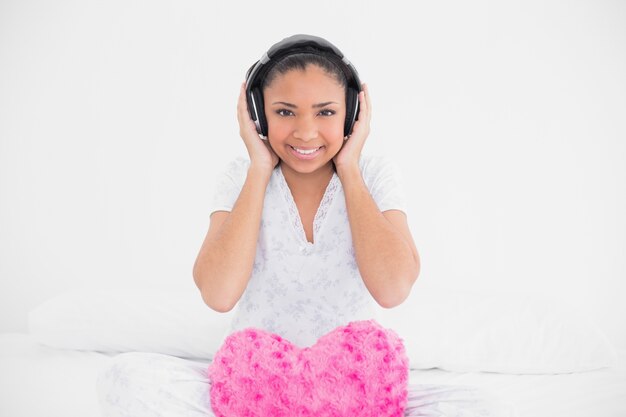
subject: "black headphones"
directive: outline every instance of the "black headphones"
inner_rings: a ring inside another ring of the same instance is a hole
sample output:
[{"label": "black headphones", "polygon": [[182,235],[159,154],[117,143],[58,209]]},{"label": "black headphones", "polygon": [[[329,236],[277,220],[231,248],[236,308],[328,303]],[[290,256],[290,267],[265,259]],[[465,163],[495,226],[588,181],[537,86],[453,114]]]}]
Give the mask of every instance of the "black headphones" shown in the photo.
[{"label": "black headphones", "polygon": [[275,44],[256,62],[248,70],[246,74],[246,96],[251,119],[255,122],[257,130],[262,139],[267,139],[268,133],[267,121],[265,117],[263,95],[261,89],[261,83],[272,67],[285,56],[300,53],[312,53],[327,58],[337,65],[344,72],[347,81],[346,96],[346,117],[344,127],[344,138],[350,137],[354,123],[358,118],[359,105],[358,94],[362,89],[358,74],[355,68],[339,49],[325,39],[315,36],[302,34],[298,34],[286,38]]}]

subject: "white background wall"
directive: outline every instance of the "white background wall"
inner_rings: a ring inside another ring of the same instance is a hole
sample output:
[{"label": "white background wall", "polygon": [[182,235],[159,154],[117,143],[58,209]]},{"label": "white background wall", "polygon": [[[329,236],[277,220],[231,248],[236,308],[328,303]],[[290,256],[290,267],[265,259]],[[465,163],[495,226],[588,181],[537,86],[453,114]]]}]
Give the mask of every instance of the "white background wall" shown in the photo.
[{"label": "white background wall", "polygon": [[409,201],[409,220],[422,261],[422,272],[414,289],[433,287],[488,292],[539,293],[586,311],[618,346],[626,348],[626,284],[626,5],[625,1],[401,2],[387,1],[246,2],[172,1],[73,1],[5,0],[0,3],[0,331],[26,331],[26,312],[47,298],[72,288],[194,288],[191,269],[209,224],[208,211],[214,176],[236,155],[247,155],[237,131],[236,100],[246,70],[274,43],[297,32],[319,35],[335,43],[352,61],[372,94],[372,130],[365,151],[393,156],[404,173]]}]

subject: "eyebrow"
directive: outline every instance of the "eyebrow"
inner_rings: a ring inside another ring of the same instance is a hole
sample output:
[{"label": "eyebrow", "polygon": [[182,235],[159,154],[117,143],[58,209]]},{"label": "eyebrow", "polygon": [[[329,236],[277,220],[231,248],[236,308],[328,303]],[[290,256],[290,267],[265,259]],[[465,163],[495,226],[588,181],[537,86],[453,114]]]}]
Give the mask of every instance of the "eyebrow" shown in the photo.
[{"label": "eyebrow", "polygon": [[[339,103],[331,101],[327,102],[325,102],[312,105],[312,108],[318,108],[323,107],[330,104],[339,104]],[[271,103],[274,105],[277,104],[281,104],[288,107],[296,109],[298,107],[294,104],[289,103],[280,101],[278,102]]]}]

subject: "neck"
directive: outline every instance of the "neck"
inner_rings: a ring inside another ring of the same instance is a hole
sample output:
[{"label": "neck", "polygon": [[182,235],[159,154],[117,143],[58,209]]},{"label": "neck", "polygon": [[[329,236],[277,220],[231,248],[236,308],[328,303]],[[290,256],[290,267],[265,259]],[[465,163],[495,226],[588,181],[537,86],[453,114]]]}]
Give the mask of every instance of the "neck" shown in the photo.
[{"label": "neck", "polygon": [[313,172],[309,173],[301,173],[294,170],[281,162],[280,167],[287,183],[293,194],[305,193],[309,195],[313,195],[323,193],[330,181],[335,171],[333,162],[331,160],[329,163]]}]

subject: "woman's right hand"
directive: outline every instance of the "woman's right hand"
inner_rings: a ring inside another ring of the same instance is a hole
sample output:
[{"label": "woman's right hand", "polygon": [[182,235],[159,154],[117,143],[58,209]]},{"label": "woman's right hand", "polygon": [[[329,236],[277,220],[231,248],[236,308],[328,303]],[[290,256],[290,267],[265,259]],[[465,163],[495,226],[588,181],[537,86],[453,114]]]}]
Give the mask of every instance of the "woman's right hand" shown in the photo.
[{"label": "woman's right hand", "polygon": [[240,128],[240,135],[244,142],[250,157],[251,165],[267,169],[271,172],[279,162],[279,158],[270,146],[268,140],[262,140],[257,132],[255,123],[251,118],[248,110],[248,106],[246,96],[246,83],[243,82],[240,89],[240,94],[237,107],[237,115]]}]

